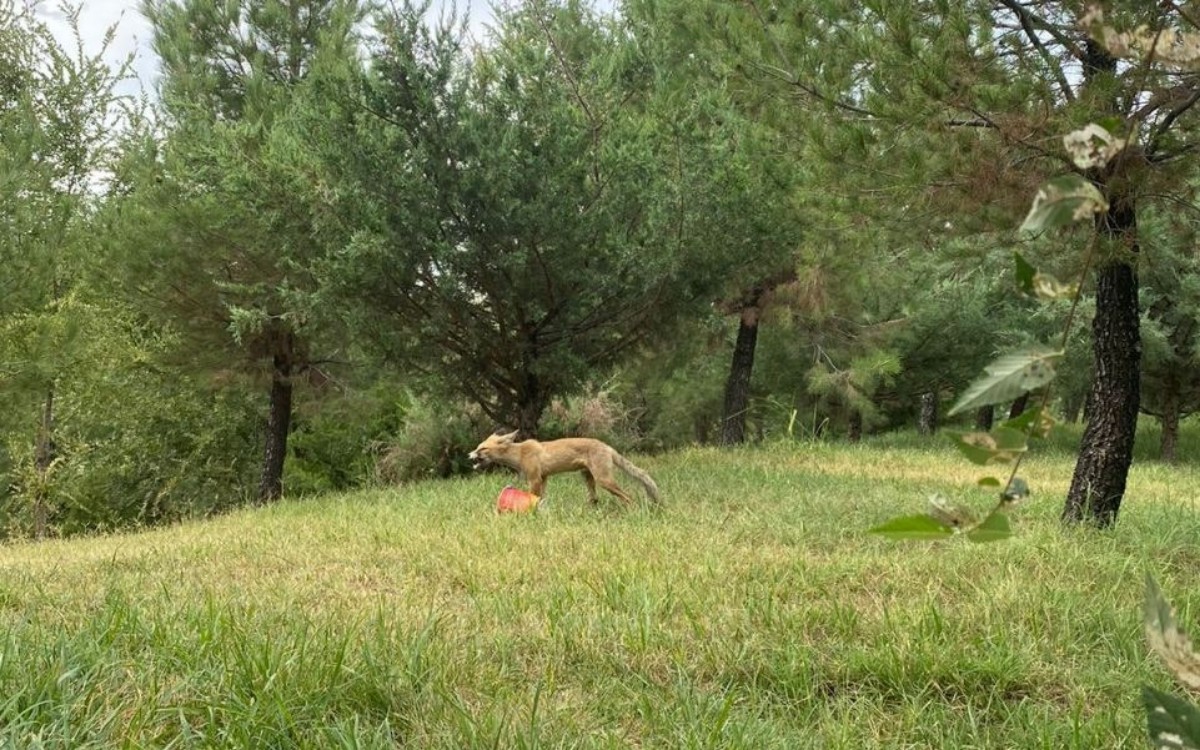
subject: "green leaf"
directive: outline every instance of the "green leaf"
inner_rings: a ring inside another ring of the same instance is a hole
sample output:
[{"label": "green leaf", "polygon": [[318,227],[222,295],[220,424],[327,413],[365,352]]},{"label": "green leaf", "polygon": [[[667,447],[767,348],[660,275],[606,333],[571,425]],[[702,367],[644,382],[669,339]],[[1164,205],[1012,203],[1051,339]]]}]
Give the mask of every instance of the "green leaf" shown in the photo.
[{"label": "green leaf", "polygon": [[1035,438],[1046,438],[1056,423],[1054,419],[1047,411],[1037,406],[1037,408],[1028,409],[1018,416],[1001,423],[1000,427],[1018,431]]},{"label": "green leaf", "polygon": [[1102,167],[1114,158],[1124,147],[1125,141],[1117,136],[1107,128],[1099,124],[1091,123],[1078,130],[1073,131],[1063,136],[1064,147],[1074,164],[1081,169],[1090,169]]},{"label": "green leaf", "polygon": [[1036,194],[1030,211],[1019,228],[1020,232],[1037,234],[1089,218],[1108,209],[1108,203],[1095,185],[1078,175],[1064,175],[1053,179],[1043,185]]},{"label": "green leaf", "polygon": [[947,436],[969,461],[978,465],[986,465],[991,462],[993,454],[987,443],[990,438],[987,433],[978,432],[964,433],[947,432]]},{"label": "green leaf", "polygon": [[1032,265],[1019,253],[1014,253],[1016,284],[1019,290],[1026,295],[1044,300],[1050,300],[1073,297],[1078,289],[1076,285],[1061,282],[1051,275],[1040,271]]},{"label": "green leaf", "polygon": [[1037,272],[1036,268],[1029,263],[1019,252],[1014,252],[1016,282],[1019,290],[1024,293],[1030,295],[1034,295],[1034,289],[1033,282]]},{"label": "green leaf", "polygon": [[1002,486],[1001,482],[997,477],[987,476],[979,479],[977,484],[981,487],[987,487],[998,488]]},{"label": "green leaf", "polygon": [[1078,289],[1077,285],[1061,282],[1051,275],[1041,272],[1037,272],[1032,281],[1033,295],[1039,299],[1048,301],[1058,299],[1068,299],[1075,296]]},{"label": "green leaf", "polygon": [[1025,433],[1002,426],[989,433],[980,432],[962,433],[948,433],[950,438],[964,455],[972,462],[981,465],[1010,462],[1027,450]]},{"label": "green leaf", "polygon": [[956,530],[974,526],[976,522],[975,517],[971,510],[961,505],[954,504],[938,493],[929,498],[930,507],[928,515],[932,518]]},{"label": "green leaf", "polygon": [[1012,530],[1006,515],[1002,510],[997,509],[992,511],[979,525],[967,532],[967,538],[976,543],[983,543],[1001,540],[1012,536]]},{"label": "green leaf", "polygon": [[1026,481],[1018,476],[1013,476],[1001,497],[1002,501],[1008,503],[1016,502],[1030,495],[1031,491]]},{"label": "green leaf", "polygon": [[1125,124],[1123,118],[1116,116],[1107,116],[1096,120],[1096,124],[1103,128],[1112,135],[1121,137],[1125,130]]},{"label": "green leaf", "polygon": [[985,376],[973,382],[967,389],[949,412],[950,417],[965,410],[1012,400],[1051,381],[1055,375],[1055,362],[1063,356],[1063,352],[1042,347],[1036,347],[1001,356],[985,368]]},{"label": "green leaf", "polygon": [[950,536],[954,533],[953,528],[945,523],[928,515],[916,515],[896,518],[870,529],[870,533],[877,534],[898,540],[940,539]]},{"label": "green leaf", "polygon": [[1175,620],[1172,608],[1163,596],[1152,576],[1147,576],[1144,615],[1144,622],[1147,639],[1151,648],[1163,661],[1179,682],[1192,689],[1200,690],[1200,655],[1194,650],[1188,637],[1179,627]]},{"label": "green leaf", "polygon": [[1152,747],[1158,750],[1200,750],[1200,712],[1195,705],[1170,694],[1155,689],[1145,685],[1142,689],[1142,699],[1147,712],[1147,725]]}]

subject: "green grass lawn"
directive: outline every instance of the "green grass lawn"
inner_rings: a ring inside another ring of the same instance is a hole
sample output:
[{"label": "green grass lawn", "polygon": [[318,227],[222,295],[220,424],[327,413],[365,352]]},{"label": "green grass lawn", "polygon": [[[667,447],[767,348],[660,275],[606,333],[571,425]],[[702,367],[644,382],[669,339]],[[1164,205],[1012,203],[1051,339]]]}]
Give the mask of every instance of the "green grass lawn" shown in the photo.
[{"label": "green grass lawn", "polygon": [[891,516],[922,511],[934,491],[986,508],[991,498],[973,485],[981,474],[941,441],[900,440],[859,447],[801,444],[734,451],[692,450],[638,460],[656,477],[666,500],[663,511],[587,507],[582,480],[558,476],[549,483],[547,509],[535,517],[494,517],[490,508],[507,474],[302,500],[147,533],[0,547],[0,746],[22,748],[304,747],[525,748],[593,747],[796,748],[1107,748],[1147,746],[1138,689],[1143,682],[1167,689],[1172,681],[1145,648],[1140,622],[1144,575],[1153,572],[1191,630],[1200,633],[1200,475],[1195,467],[1169,468],[1141,459],[1135,465],[1120,522],[1113,533],[1065,532],[1057,522],[1073,462],[1064,450],[1033,457],[1025,473],[1036,494],[1012,516],[1018,537],[1004,543],[892,543],[863,532]]}]

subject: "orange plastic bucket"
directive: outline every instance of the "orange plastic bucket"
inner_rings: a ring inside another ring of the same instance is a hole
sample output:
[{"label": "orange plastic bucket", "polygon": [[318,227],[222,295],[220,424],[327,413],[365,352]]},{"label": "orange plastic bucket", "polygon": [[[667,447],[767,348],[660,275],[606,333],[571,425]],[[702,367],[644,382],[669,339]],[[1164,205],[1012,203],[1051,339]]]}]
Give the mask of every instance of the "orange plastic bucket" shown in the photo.
[{"label": "orange plastic bucket", "polygon": [[526,513],[536,511],[540,498],[537,496],[510,485],[505,487],[500,493],[496,502],[496,513],[503,513],[512,512],[519,513]]}]

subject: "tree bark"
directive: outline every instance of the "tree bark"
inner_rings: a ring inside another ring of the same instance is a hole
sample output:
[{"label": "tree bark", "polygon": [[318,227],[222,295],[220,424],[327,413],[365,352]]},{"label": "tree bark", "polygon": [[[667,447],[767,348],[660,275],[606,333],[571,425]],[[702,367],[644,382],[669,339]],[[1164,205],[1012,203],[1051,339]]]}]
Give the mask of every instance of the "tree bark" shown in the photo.
[{"label": "tree bark", "polygon": [[537,396],[533,396],[526,400],[522,400],[517,406],[517,420],[518,440],[523,440],[536,438],[537,432],[541,417],[545,410],[545,400]]},{"label": "tree bark", "polygon": [[938,401],[936,392],[925,392],[920,397],[920,403],[918,425],[918,432],[923,435],[931,435],[937,430],[938,424]]},{"label": "tree bark", "polygon": [[1175,383],[1168,381],[1165,386],[1163,397],[1162,415],[1160,417],[1161,430],[1160,449],[1160,460],[1173,464],[1177,463],[1177,455],[1176,451],[1179,425],[1179,394]]},{"label": "tree bark", "polygon": [[739,444],[745,441],[746,416],[749,405],[751,376],[754,362],[760,312],[756,304],[744,308],[741,312],[738,333],[734,349],[732,362],[726,385],[721,427],[720,443],[727,446]]},{"label": "tree bark", "polygon": [[[1125,260],[1117,259],[1109,262],[1097,271],[1096,312],[1093,324],[1093,380],[1089,398],[1088,421],[1080,447],[1080,452],[1062,516],[1066,523],[1078,523],[1085,520],[1099,527],[1110,527],[1116,520],[1125,489],[1128,470],[1132,460],[1134,440],[1139,408],[1141,348],[1138,305],[1138,284],[1135,268]],[[1132,208],[1115,206],[1109,216],[1110,232],[1133,232],[1137,220]],[[1136,253],[1136,242],[1131,247]]]},{"label": "tree bark", "polygon": [[[1079,455],[1062,514],[1064,522],[1074,524],[1084,521],[1103,529],[1115,523],[1124,494],[1128,472],[1132,459],[1140,396],[1141,347],[1137,273],[1134,264],[1138,255],[1137,214],[1133,196],[1120,186],[1127,184],[1131,176],[1119,172],[1136,160],[1128,150],[1091,177],[1107,196],[1110,208],[1096,218],[1096,230],[1109,256],[1096,271],[1095,316],[1093,320],[1093,379],[1084,413],[1088,421],[1079,449]],[[1116,75],[1117,59],[1104,47],[1090,38],[1085,45],[1083,72],[1085,86],[1097,85]],[[1114,113],[1121,111],[1114,93],[1109,93],[1108,108]]]},{"label": "tree bark", "polygon": [[1167,412],[1160,418],[1162,431],[1160,443],[1160,459],[1173,465],[1178,462],[1176,449],[1178,436],[1179,416],[1176,411]]},{"label": "tree bark", "polygon": [[54,403],[55,395],[54,386],[50,385],[47,390],[35,444],[34,466],[38,476],[37,486],[33,494],[33,506],[32,510],[33,530],[36,539],[44,539],[48,532],[50,512],[48,502],[48,473],[56,455],[56,447],[54,439]]},{"label": "tree bark", "polygon": [[291,379],[292,367],[288,358],[276,355],[274,362],[264,457],[258,497],[260,502],[269,502],[281,498],[283,486],[282,480],[292,413],[293,384]]},{"label": "tree bark", "polygon": [[1073,395],[1063,402],[1063,418],[1065,423],[1073,424],[1079,422],[1083,408],[1084,396]]},{"label": "tree bark", "polygon": [[975,421],[975,428],[980,431],[990,431],[994,424],[994,406],[989,405],[980,407],[976,412]]}]

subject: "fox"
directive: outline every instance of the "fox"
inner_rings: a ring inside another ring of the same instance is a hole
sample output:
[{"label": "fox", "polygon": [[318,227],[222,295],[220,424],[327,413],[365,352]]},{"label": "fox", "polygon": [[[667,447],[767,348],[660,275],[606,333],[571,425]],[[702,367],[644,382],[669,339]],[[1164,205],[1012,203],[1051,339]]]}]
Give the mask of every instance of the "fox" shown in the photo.
[{"label": "fox", "polygon": [[590,438],[566,438],[542,442],[532,439],[516,442],[517,431],[505,434],[492,434],[468,454],[476,470],[491,464],[503,465],[517,470],[529,484],[530,492],[539,497],[543,495],[547,478],[551,475],[573,471],[581,471],[587,487],[589,503],[599,503],[596,490],[597,484],[627,505],[631,505],[634,499],[614,480],[614,466],[639,482],[653,501],[661,502],[657,485],[648,473],[636,466],[603,441]]}]

